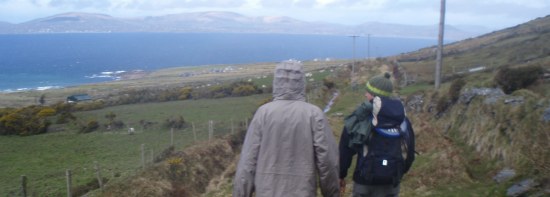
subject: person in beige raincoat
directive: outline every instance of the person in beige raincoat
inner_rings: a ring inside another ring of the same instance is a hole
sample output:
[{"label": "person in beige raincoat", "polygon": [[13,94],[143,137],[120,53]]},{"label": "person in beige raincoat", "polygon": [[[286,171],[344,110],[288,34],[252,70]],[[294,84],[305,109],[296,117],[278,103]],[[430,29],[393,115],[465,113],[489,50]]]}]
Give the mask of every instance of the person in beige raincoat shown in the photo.
[{"label": "person in beige raincoat", "polygon": [[273,101],[261,106],[256,112],[247,131],[234,180],[233,197],[248,197],[254,195],[258,197],[272,196],[277,197],[304,197],[317,196],[317,181],[324,197],[339,197],[339,181],[338,146],[324,114],[318,107],[305,102],[305,78],[302,64],[297,61],[286,61],[276,65],[273,83]]}]

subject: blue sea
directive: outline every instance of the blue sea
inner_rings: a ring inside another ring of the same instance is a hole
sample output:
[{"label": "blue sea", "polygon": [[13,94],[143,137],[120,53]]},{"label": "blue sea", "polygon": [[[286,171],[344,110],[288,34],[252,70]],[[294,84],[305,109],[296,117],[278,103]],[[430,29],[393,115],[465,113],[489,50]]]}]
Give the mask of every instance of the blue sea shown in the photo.
[{"label": "blue sea", "polygon": [[346,36],[311,35],[204,33],[77,33],[73,34],[46,34],[0,35],[0,92],[7,92],[31,90],[40,90],[116,80],[111,73],[139,70],[150,71],[163,68],[182,66],[194,66],[218,64],[240,64],[260,62],[278,62],[283,60],[292,59],[305,61],[316,59],[345,59],[373,57],[383,57],[411,51],[436,44],[436,39],[426,39],[374,37],[357,37],[355,43],[355,56],[353,48],[353,38]]}]

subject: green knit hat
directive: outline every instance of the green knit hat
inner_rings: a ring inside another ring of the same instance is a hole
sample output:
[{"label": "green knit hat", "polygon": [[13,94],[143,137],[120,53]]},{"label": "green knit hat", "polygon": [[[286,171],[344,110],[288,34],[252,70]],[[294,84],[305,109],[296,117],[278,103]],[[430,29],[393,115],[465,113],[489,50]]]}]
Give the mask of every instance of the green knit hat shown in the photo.
[{"label": "green knit hat", "polygon": [[387,97],[391,95],[393,91],[393,85],[391,80],[390,79],[391,75],[387,72],[382,75],[380,75],[373,77],[368,81],[366,85],[367,89],[368,92],[375,96],[382,96]]}]

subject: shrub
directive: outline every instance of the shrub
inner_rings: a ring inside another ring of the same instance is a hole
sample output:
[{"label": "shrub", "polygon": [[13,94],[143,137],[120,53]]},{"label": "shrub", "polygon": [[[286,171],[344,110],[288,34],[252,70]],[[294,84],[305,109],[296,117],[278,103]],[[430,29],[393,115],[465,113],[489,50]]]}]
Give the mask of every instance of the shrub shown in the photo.
[{"label": "shrub", "polygon": [[73,108],[74,108],[75,111],[89,111],[94,110],[101,109],[105,107],[105,103],[103,101],[99,100],[100,101],[86,102],[80,103],[76,103]]},{"label": "shrub", "polygon": [[[92,178],[87,181],[85,185],[80,185],[75,187],[71,192],[71,196],[87,196],[85,195],[89,192],[97,189],[100,188],[98,180],[96,178]],[[102,183],[105,184],[109,181],[109,179],[103,177],[102,179]]]},{"label": "shrub", "polygon": [[109,120],[111,122],[113,122],[116,117],[116,114],[113,112],[109,112],[109,113],[105,115],[105,118]]},{"label": "shrub", "polygon": [[157,124],[154,122],[152,122],[144,120],[140,120],[139,123],[140,126],[144,129],[146,129],[150,127],[154,124]]},{"label": "shrub", "polygon": [[526,66],[528,67],[514,68],[508,68],[506,67],[499,70],[494,79],[496,84],[500,86],[504,93],[509,94],[517,90],[525,88],[531,85],[541,78],[544,72],[542,67],[538,66]]},{"label": "shrub", "polygon": [[76,118],[72,113],[68,112],[64,112],[58,115],[56,120],[56,124],[61,124],[68,123],[70,119],[72,121],[76,120]]},{"label": "shrub", "polygon": [[449,91],[448,95],[449,93],[451,103],[456,103],[458,100],[460,96],[460,92],[463,87],[466,83],[463,78],[459,78],[455,80],[454,80],[450,87]]},{"label": "shrub", "polygon": [[121,129],[125,127],[125,125],[123,121],[117,120],[113,120],[115,121],[111,121],[108,125],[107,123],[105,126],[108,130],[113,129]]},{"label": "shrub", "polygon": [[192,97],[193,88],[189,87],[185,87],[180,90],[180,94],[179,99],[182,100],[193,98]]},{"label": "shrub", "polygon": [[178,180],[178,178],[182,176],[183,170],[181,169],[183,164],[183,158],[177,157],[172,157],[166,160],[169,166],[169,176],[172,181],[174,181]]},{"label": "shrub", "polygon": [[89,121],[86,125],[81,126],[80,132],[85,133],[89,133],[94,131],[98,129],[99,127],[99,123],[97,121],[93,120]]},{"label": "shrub", "polygon": [[61,102],[59,102],[55,104],[50,107],[54,108],[57,113],[69,113],[73,111],[73,104],[69,103]]},{"label": "shrub", "polygon": [[323,81],[323,85],[329,89],[331,89],[335,87],[335,83],[333,79],[328,78],[324,78]]},{"label": "shrub", "polygon": [[438,117],[446,111],[452,104],[452,103],[449,99],[447,95],[444,95],[438,99],[436,106],[436,116]]},{"label": "shrub", "polygon": [[24,136],[45,133],[48,131],[48,127],[52,124],[43,116],[38,114],[45,108],[40,106],[30,106],[28,107],[1,112],[3,114],[0,118],[0,135],[19,135]]},{"label": "shrub", "polygon": [[55,109],[54,109],[50,107],[46,107],[44,108],[38,112],[38,116],[41,117],[43,117],[54,116],[56,113]]},{"label": "shrub", "polygon": [[179,118],[173,119],[166,119],[163,125],[166,128],[170,128],[181,129],[185,128],[186,124],[186,123],[183,117],[181,116],[177,117]]},{"label": "shrub", "polygon": [[257,90],[256,89],[253,85],[243,84],[241,85],[236,86],[238,87],[234,87],[232,92],[232,96],[246,96],[254,94]]}]

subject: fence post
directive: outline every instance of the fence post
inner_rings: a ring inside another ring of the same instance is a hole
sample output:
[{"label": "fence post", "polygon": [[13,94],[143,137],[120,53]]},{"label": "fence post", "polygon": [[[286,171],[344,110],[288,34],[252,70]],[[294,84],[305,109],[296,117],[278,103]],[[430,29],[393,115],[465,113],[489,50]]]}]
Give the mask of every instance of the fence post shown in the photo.
[{"label": "fence post", "polygon": [[193,121],[192,123],[192,129],[194,136],[194,140],[196,143],[197,139],[195,128],[195,125]]},{"label": "fence post", "polygon": [[142,167],[145,171],[145,149],[144,151],[145,147],[145,144],[141,144],[141,151],[142,163]]},{"label": "fence post", "polygon": [[234,128],[233,119],[231,119],[231,135],[235,134],[234,133]]},{"label": "fence post", "polygon": [[208,131],[209,132],[208,135],[209,135],[208,140],[210,141],[212,137],[213,133],[213,121],[211,120],[209,120]]},{"label": "fence post", "polygon": [[97,161],[94,161],[94,168],[96,172],[96,175],[100,189],[103,190],[103,184],[99,165]]},{"label": "fence post", "polygon": [[69,197],[73,196],[70,194],[73,192],[71,191],[72,183],[71,170],[67,169],[66,172],[66,176],[67,192],[67,196]]},{"label": "fence post", "polygon": [[151,148],[150,153],[151,157],[150,155],[151,159],[150,157],[151,160],[151,164],[154,164],[154,150],[152,149]]},{"label": "fence post", "polygon": [[174,128],[171,128],[171,146],[174,146]]},{"label": "fence post", "polygon": [[21,178],[21,192],[23,197],[27,197],[27,177],[24,175],[22,175]]}]

